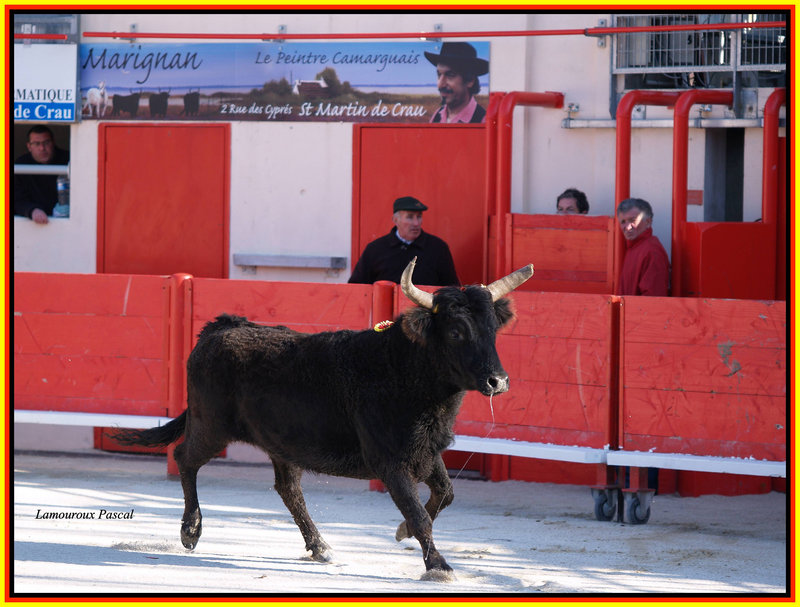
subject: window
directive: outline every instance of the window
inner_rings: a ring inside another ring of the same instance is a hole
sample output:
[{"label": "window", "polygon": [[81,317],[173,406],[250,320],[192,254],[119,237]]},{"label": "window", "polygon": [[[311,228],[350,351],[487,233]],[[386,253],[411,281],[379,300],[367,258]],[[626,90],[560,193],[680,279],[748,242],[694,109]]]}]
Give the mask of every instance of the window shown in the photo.
[{"label": "window", "polygon": [[78,40],[79,18],[78,14],[28,13],[14,13],[14,34],[62,34],[67,35],[67,40],[24,40],[24,43],[41,44],[62,44],[67,43],[76,44]]},{"label": "window", "polygon": [[[612,71],[618,93],[634,89],[729,88],[746,87],[750,88],[786,86],[786,27],[755,27],[725,30],[700,29],[669,31],[650,31],[615,34]],[[789,18],[787,13],[750,13],[746,14],[720,13],[692,14],[622,14],[614,16],[614,25],[618,27],[689,26],[785,21]]]}]

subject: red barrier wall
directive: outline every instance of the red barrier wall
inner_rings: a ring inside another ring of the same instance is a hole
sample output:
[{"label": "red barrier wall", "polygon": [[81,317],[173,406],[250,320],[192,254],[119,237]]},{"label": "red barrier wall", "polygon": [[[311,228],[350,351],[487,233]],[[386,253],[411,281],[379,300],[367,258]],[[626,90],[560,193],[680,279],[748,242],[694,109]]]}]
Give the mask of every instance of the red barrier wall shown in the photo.
[{"label": "red barrier wall", "polygon": [[169,278],[160,276],[51,274],[23,273],[14,274],[14,407],[22,409],[167,416],[167,343],[169,292]]},{"label": "red barrier wall", "polygon": [[684,297],[703,297],[741,299],[777,299],[776,276],[764,268],[776,268],[776,248],[774,244],[775,226],[762,223],[713,222],[685,223],[681,234],[685,253],[683,257],[683,269],[680,273],[682,284],[681,292]]},{"label": "red barrier wall", "polygon": [[[458,434],[597,448],[620,443],[623,449],[785,461],[786,457],[786,306],[784,302],[677,298],[622,298],[604,295],[518,291],[511,295],[518,317],[497,337],[498,352],[511,378],[511,391],[491,400],[470,392],[455,425]],[[240,314],[263,324],[283,324],[304,332],[367,328],[386,317],[393,304],[395,315],[411,305],[395,286],[268,282],[151,276],[16,273],[14,279],[14,408],[23,409],[174,416],[185,406],[185,361],[204,323],[221,313]],[[493,479],[557,480],[532,471],[539,464],[566,476],[561,482],[590,482],[563,464],[489,455],[479,457],[483,471]]]},{"label": "red barrier wall", "polygon": [[725,300],[623,297],[621,320],[621,343],[620,442],[623,449],[781,461],[786,459],[786,304],[773,301]]},{"label": "red barrier wall", "polygon": [[194,278],[192,284],[191,330],[194,344],[197,336],[205,323],[222,313],[245,316],[253,322],[265,324],[282,324],[295,330],[309,333],[343,329],[364,329],[372,326],[372,285],[365,285],[253,281]]},{"label": "red barrier wall", "polygon": [[527,441],[601,448],[609,443],[610,398],[609,380],[612,369],[611,332],[612,305],[609,296],[595,295],[515,292],[512,296],[517,317],[500,334],[497,341],[498,354],[511,379],[511,390],[492,399],[490,408],[487,398],[475,393],[468,394],[456,423],[456,433]]},{"label": "red barrier wall", "polygon": [[[497,335],[497,350],[510,379],[510,391],[491,399],[475,392],[467,392],[455,426],[455,433],[464,435],[597,448],[616,444],[615,361],[615,298],[605,295],[528,292],[517,290],[511,296],[517,317]],[[449,467],[476,470],[493,480],[515,479],[557,482],[593,483],[598,473],[594,466],[535,460],[517,457],[449,453],[445,459]],[[411,305],[398,289],[395,304],[399,313]],[[420,287],[432,292],[435,287]]]},{"label": "red barrier wall", "polygon": [[[500,334],[497,341],[498,354],[511,380],[510,391],[490,400],[473,391],[467,394],[455,426],[456,433],[482,437],[509,438],[522,441],[601,448],[613,443],[612,373],[615,369],[612,334],[614,307],[610,296],[516,291],[512,296],[517,316]],[[493,480],[517,479],[522,480],[592,484],[598,477],[597,466],[528,459],[520,457],[488,456],[481,463],[481,472]]]},{"label": "red barrier wall", "polygon": [[509,224],[506,229],[512,235],[505,240],[511,249],[507,257],[510,261],[509,272],[533,262],[535,266],[535,275],[519,288],[524,291],[540,291],[607,294],[613,292],[614,252],[614,231],[616,227],[614,218],[605,216],[579,216],[511,214],[506,217]]}]

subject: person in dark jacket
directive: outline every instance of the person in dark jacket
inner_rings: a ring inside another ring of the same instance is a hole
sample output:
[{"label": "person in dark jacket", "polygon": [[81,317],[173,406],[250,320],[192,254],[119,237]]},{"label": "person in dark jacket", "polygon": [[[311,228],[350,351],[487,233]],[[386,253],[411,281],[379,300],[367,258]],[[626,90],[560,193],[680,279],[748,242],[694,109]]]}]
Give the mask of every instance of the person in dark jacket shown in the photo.
[{"label": "person in dark jacket", "polygon": [[[14,174],[14,214],[27,217],[40,224],[46,224],[58,200],[57,187],[57,175],[46,175]],[[65,165],[69,163],[69,152],[55,146],[52,131],[45,125],[35,125],[28,131],[27,140],[27,152],[16,159],[15,164],[46,164]]]},{"label": "person in dark jacket", "polygon": [[413,258],[418,257],[414,277],[417,284],[437,286],[456,286],[460,285],[450,250],[445,241],[422,230],[422,214],[428,207],[412,196],[404,196],[395,200],[393,207],[393,221],[395,225],[389,233],[367,244],[348,281],[350,283],[371,284],[382,279],[400,284],[402,272]]},{"label": "person in dark jacket", "polygon": [[437,87],[442,97],[442,105],[433,115],[430,123],[485,123],[486,110],[476,103],[475,96],[480,91],[479,76],[489,72],[489,61],[477,57],[477,52],[471,44],[464,42],[443,42],[440,54],[425,52],[426,57],[437,69]]}]

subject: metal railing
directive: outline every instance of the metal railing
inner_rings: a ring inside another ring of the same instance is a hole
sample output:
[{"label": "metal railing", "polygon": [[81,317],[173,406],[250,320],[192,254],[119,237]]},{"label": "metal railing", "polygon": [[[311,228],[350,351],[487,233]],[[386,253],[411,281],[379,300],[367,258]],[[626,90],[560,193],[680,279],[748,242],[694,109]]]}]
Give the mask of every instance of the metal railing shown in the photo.
[{"label": "metal railing", "polygon": [[780,24],[782,14],[651,14],[615,15],[615,24],[631,31],[615,33],[613,73],[622,74],[753,71],[786,71],[786,26]]},{"label": "metal railing", "polygon": [[14,164],[14,174],[41,175],[69,175],[69,165],[41,164]]}]

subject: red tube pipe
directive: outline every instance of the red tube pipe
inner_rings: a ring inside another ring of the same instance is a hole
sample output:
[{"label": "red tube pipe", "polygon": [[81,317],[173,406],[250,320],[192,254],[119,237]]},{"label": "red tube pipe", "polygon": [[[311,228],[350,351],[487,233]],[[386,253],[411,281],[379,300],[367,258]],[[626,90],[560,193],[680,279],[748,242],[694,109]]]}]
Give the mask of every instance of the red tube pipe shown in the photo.
[{"label": "red tube pipe", "polygon": [[779,88],[774,90],[767,100],[764,109],[763,142],[762,200],[762,221],[766,224],[777,224],[777,199],[778,185],[777,181],[778,169],[778,154],[779,110],[786,102],[786,88]]},{"label": "red tube pipe", "polygon": [[[618,105],[616,113],[616,157],[615,180],[615,197],[614,214],[616,214],[616,206],[623,200],[630,197],[631,136],[631,120],[633,109],[638,105],[650,105],[671,106],[675,104],[680,96],[680,92],[666,92],[646,90],[633,90],[624,95]],[[619,229],[614,231],[614,261],[612,281],[612,289],[614,293],[618,293],[619,279],[625,252],[624,240]]]},{"label": "red tube pipe", "polygon": [[384,33],[344,33],[310,34],[266,33],[242,34],[210,33],[152,33],[130,32],[82,32],[85,38],[101,38],[146,39],[150,38],[203,39],[283,40],[314,39],[385,39],[416,38],[423,39],[499,37],[528,36],[547,36],[570,35],[599,36],[620,33],[660,32],[677,31],[708,31],[786,27],[786,21],[774,21],[753,23],[696,24],[622,27],[599,27],[572,29],[501,31],[418,32]]},{"label": "red tube pipe", "polygon": [[618,105],[616,113],[616,186],[615,199],[617,204],[630,196],[630,172],[631,122],[632,112],[636,105],[649,105],[672,106],[677,102],[680,92],[666,92],[646,90],[633,90],[624,95]]},{"label": "red tube pipe", "polygon": [[483,253],[483,261],[481,279],[485,284],[489,284],[489,221],[496,213],[496,177],[497,155],[497,122],[500,104],[505,94],[504,92],[491,92],[489,96],[489,103],[485,123],[486,139],[485,202],[485,218],[483,230],[483,241],[485,249]]},{"label": "red tube pipe", "polygon": [[517,105],[534,106],[557,108],[563,107],[564,95],[559,92],[546,92],[542,93],[513,91],[504,96],[500,105],[498,119],[498,128],[497,202],[497,213],[510,213],[510,187],[513,120],[513,111]]},{"label": "red tube pipe", "polygon": [[507,237],[506,230],[506,217],[510,212],[511,161],[513,120],[513,110],[517,105],[538,106],[542,107],[559,108],[563,107],[564,95],[559,92],[546,92],[542,93],[513,91],[503,97],[500,105],[497,123],[497,148],[496,187],[495,214],[497,226],[497,239],[494,278],[498,278],[507,274],[511,271],[505,250]]},{"label": "red tube pipe", "polygon": [[786,90],[778,87],[768,98],[764,108],[763,143],[762,198],[762,222],[769,227],[771,234],[771,241],[776,243],[776,253],[777,257],[775,285],[776,284],[775,299],[785,299],[785,286],[786,266],[785,262],[786,248],[785,225],[785,212],[779,215],[779,203],[778,198],[779,178],[778,165],[780,156],[779,151],[779,117],[780,107],[786,104]]},{"label": "red tube pipe", "polygon": [[14,34],[14,39],[31,40],[68,40],[68,35],[64,34]]},{"label": "red tube pipe", "polygon": [[688,131],[689,113],[693,104],[702,103],[733,105],[733,92],[724,90],[705,90],[693,89],[682,93],[675,105],[673,129],[673,169],[672,192],[672,237],[671,242],[672,264],[672,296],[682,296],[683,255],[682,248],[683,227],[686,222],[686,214],[688,179]]},{"label": "red tube pipe", "polygon": [[[191,345],[190,339],[191,333],[191,292],[192,276],[184,273],[172,274],[169,280],[168,346],[167,397],[167,415],[173,418],[178,417],[186,407],[186,361]],[[167,450],[167,471],[169,476],[178,476],[179,472],[174,456],[175,444],[171,444]]]}]

